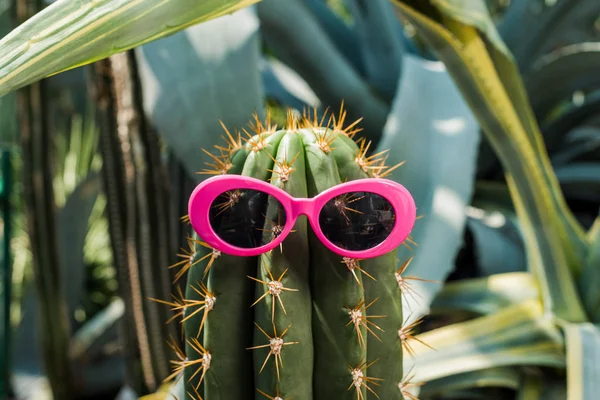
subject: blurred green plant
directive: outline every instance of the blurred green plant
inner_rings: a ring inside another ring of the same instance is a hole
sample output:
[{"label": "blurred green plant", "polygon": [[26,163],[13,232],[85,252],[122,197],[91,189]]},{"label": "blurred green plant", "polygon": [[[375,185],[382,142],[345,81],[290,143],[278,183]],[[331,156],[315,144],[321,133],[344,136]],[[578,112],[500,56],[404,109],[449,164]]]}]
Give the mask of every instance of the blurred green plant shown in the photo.
[{"label": "blurred green plant", "polygon": [[[0,96],[56,73],[136,47],[133,75],[139,75],[143,112],[189,175],[201,170],[208,157],[198,151],[219,141],[219,118],[235,128],[267,104],[270,109],[317,107],[319,115],[328,107],[336,109],[343,98],[351,117],[363,117],[364,133],[376,151],[391,149],[388,162],[408,161],[391,176],[412,190],[423,216],[414,232],[418,246],[405,274],[428,279],[411,281],[404,312],[416,323],[426,313],[425,323],[412,333],[436,351],[413,340],[414,360],[414,392],[425,398],[505,398],[508,393],[520,399],[595,399],[594,356],[599,350],[600,297],[599,168],[600,164],[598,20],[600,5],[596,0],[577,1],[482,0],[372,1],[277,0],[208,2],[190,7],[190,2],[128,2],[113,0],[86,4],[59,0],[0,41],[6,52],[0,58]],[[132,324],[127,298],[125,294],[125,322]],[[407,353],[405,371],[410,371],[412,358]],[[392,18],[392,4],[397,7],[399,20]],[[157,329],[153,341],[165,340]],[[157,283],[140,282],[143,290]],[[106,235],[97,245],[106,247]],[[216,17],[243,8],[230,16]]]}]

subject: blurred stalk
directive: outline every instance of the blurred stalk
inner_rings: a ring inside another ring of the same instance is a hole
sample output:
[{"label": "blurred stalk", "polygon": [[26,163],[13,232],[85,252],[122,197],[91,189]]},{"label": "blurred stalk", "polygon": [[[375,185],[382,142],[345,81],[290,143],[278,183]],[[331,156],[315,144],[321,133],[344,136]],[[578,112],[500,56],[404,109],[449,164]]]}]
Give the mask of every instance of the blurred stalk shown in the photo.
[{"label": "blurred stalk", "polygon": [[[50,134],[46,90],[47,81],[43,80],[19,90],[17,97],[18,118],[23,167],[23,194],[27,229],[31,247],[34,278],[37,291],[37,303],[40,322],[42,352],[46,374],[55,400],[68,400],[73,398],[73,381],[71,373],[69,357],[70,329],[67,306],[64,294],[58,250],[53,182],[52,144]],[[43,7],[42,1],[16,0],[17,23],[21,24]]]},{"label": "blurred stalk", "polygon": [[100,141],[103,160],[103,182],[106,195],[111,243],[118,275],[119,293],[125,303],[125,313],[123,333],[128,373],[128,383],[140,395],[149,391],[155,391],[162,380],[168,375],[169,355],[166,339],[169,334],[176,336],[175,328],[165,326],[164,321],[169,319],[168,310],[148,298],[168,299],[170,295],[169,261],[174,251],[169,244],[170,234],[167,172],[162,164],[158,136],[148,128],[142,109],[140,87],[135,60],[131,52],[124,52],[95,63],[93,85],[100,119]]},{"label": "blurred stalk", "polygon": [[[11,151],[14,146],[15,136],[17,130],[15,125],[16,119],[14,111],[14,94],[0,98],[0,145],[3,149],[0,164],[1,171],[0,192],[0,204],[2,211],[3,234],[2,239],[2,258],[0,290],[0,398],[5,399],[12,395],[11,378],[11,319],[12,283],[11,231],[12,215],[10,198],[12,190],[12,174]],[[0,38],[12,30],[14,17],[14,9],[11,2],[6,1],[3,6],[0,2]]]},{"label": "blurred stalk", "polygon": [[0,183],[0,200],[2,211],[3,230],[2,255],[2,285],[0,311],[2,313],[0,325],[0,397],[4,399],[11,395],[10,376],[10,348],[11,338],[10,315],[12,292],[12,270],[11,266],[12,260],[10,251],[11,235],[11,226],[12,218],[10,198],[12,190],[12,172],[11,155],[10,150],[3,150],[1,158],[1,163],[2,179]]}]

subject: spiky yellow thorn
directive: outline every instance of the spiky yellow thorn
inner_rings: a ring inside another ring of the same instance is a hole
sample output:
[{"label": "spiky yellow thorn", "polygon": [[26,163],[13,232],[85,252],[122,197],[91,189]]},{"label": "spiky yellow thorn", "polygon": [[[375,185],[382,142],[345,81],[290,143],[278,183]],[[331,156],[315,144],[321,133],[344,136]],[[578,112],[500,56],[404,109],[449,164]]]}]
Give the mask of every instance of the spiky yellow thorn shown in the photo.
[{"label": "spiky yellow thorn", "polygon": [[359,285],[362,286],[362,284],[358,278],[356,274],[356,270],[360,271],[363,274],[367,276],[373,280],[376,281],[376,279],[369,274],[360,267],[360,259],[356,259],[347,257],[343,257],[341,263],[345,264],[346,266],[350,271],[354,277],[354,278]]},{"label": "spiky yellow thorn", "polygon": [[221,137],[226,143],[227,147],[217,146],[213,146],[216,148],[231,156],[235,152],[243,147],[242,139],[240,134],[238,131],[236,137],[233,136],[222,121],[219,121],[226,134],[226,137],[222,136]]},{"label": "spiky yellow thorn", "polygon": [[171,337],[167,341],[167,345],[172,349],[176,356],[178,360],[171,360],[170,363],[174,366],[172,374],[165,378],[162,382],[168,382],[179,376],[176,380],[176,383],[181,377],[180,373],[181,373],[185,367],[185,363],[187,362],[187,358],[184,353],[181,349],[176,341]]},{"label": "spiky yellow thorn", "polygon": [[290,108],[289,107],[286,111],[286,121],[287,129],[292,131],[296,131],[300,128],[302,124],[298,112]]},{"label": "spiky yellow thorn", "polygon": [[[271,235],[269,242],[273,241],[283,233],[285,226],[285,222],[283,222],[282,212],[281,214],[282,209],[278,208],[278,213],[277,222],[272,220],[262,213],[262,215],[270,226],[271,227],[265,228],[256,228],[257,230],[265,232],[269,232]],[[283,252],[282,247],[284,242],[280,242],[279,247],[280,251]],[[293,228],[289,233],[297,232]],[[269,250],[269,255],[272,255],[272,250]]]},{"label": "spiky yellow thorn", "polygon": [[211,175],[225,175],[231,169],[232,165],[229,153],[225,153],[226,149],[218,148],[220,152],[220,156],[216,156],[204,149],[201,150],[208,155],[214,162],[211,163],[209,162],[204,163],[211,169],[204,169],[196,174]]},{"label": "spiky yellow thorn", "polygon": [[373,389],[368,386],[370,384],[377,386],[381,386],[376,382],[384,380],[380,378],[375,378],[366,376],[366,370],[376,362],[379,360],[375,360],[368,364],[366,361],[361,362],[358,366],[354,367],[349,367],[350,373],[352,378],[352,382],[348,388],[349,392],[353,386],[355,388],[357,396],[357,400],[365,400],[360,387],[364,387],[371,393],[378,398],[380,397],[375,393]]},{"label": "spiky yellow thorn", "polygon": [[200,300],[185,299],[184,301],[186,309],[192,307],[196,308],[192,312],[184,317],[181,322],[183,323],[198,313],[203,312],[203,314],[199,328],[197,336],[199,336],[202,330],[206,320],[208,314],[214,307],[216,300],[216,294],[210,291],[201,281],[198,288],[193,285],[190,285],[190,288],[200,295],[202,299]]},{"label": "spiky yellow thorn", "polygon": [[418,293],[411,287],[410,281],[418,281],[436,283],[441,283],[438,281],[425,279],[413,276],[402,276],[410,264],[414,257],[413,256],[403,263],[394,274],[398,285],[401,291],[404,298],[407,299],[405,296],[410,296],[413,300],[417,301],[417,297],[420,297]]},{"label": "spiky yellow thorn", "polygon": [[371,173],[371,177],[376,178],[385,178],[395,170],[405,164],[405,160],[395,165],[390,167],[385,165],[388,155],[383,158],[381,158],[377,161],[373,162],[374,165],[370,166]]},{"label": "spiky yellow thorn", "polygon": [[319,128],[317,130],[313,130],[316,140],[314,145],[320,149],[325,153],[330,153],[334,148],[330,147],[336,139],[339,134],[327,127]]},{"label": "spiky yellow thorn", "polygon": [[398,331],[398,335],[401,342],[403,346],[406,350],[409,355],[414,358],[415,354],[414,350],[408,341],[415,340],[427,347],[433,350],[435,349],[424,342],[419,338],[414,335],[414,330],[419,324],[423,322],[423,316],[419,317],[418,319],[411,323],[405,326],[406,322],[410,317],[410,316],[405,319],[402,327]]},{"label": "spiky yellow thorn", "polygon": [[288,269],[284,270],[278,279],[274,279],[270,269],[266,265],[265,268],[267,272],[270,280],[266,281],[260,280],[256,278],[249,276],[247,277],[266,286],[267,289],[265,293],[254,302],[251,306],[252,307],[259,303],[263,299],[268,295],[272,295],[272,302],[271,300],[272,308],[272,322],[274,322],[275,304],[277,299],[279,303],[285,315],[287,315],[281,296],[283,291],[299,291],[296,289],[286,288],[281,281],[285,275]]},{"label": "spiky yellow thorn", "polygon": [[350,317],[350,321],[345,325],[348,326],[353,323],[359,343],[363,346],[366,346],[366,342],[361,331],[361,326],[365,327],[365,329],[381,342],[381,340],[370,327],[370,325],[382,332],[385,331],[368,319],[374,318],[384,318],[384,315],[367,315],[366,310],[379,299],[377,298],[365,306],[365,300],[361,299],[357,305],[353,308],[346,308]]},{"label": "spiky yellow thorn", "polygon": [[356,127],[363,118],[360,118],[349,125],[345,127],[344,126],[345,121],[347,116],[347,112],[344,108],[344,101],[342,101],[337,119],[333,115],[333,127],[334,131],[341,133],[348,137],[352,139],[357,133],[362,131],[364,129]]},{"label": "spiky yellow thorn", "polygon": [[[205,268],[204,277],[207,274],[213,263],[221,254],[221,253],[213,248],[205,242],[188,237],[187,239],[189,250],[182,248],[180,253],[176,255],[183,260],[169,266],[169,269],[181,266],[181,268],[178,272],[175,277],[174,283],[178,281],[191,267],[210,257],[207,265]],[[195,249],[196,244],[212,250],[210,253],[194,261]]]},{"label": "spiky yellow thorn", "polygon": [[288,181],[292,172],[296,170],[293,167],[293,165],[300,153],[298,152],[291,161],[287,161],[287,154],[284,154],[283,160],[281,161],[276,160],[270,153],[269,156],[273,161],[276,167],[272,170],[267,170],[277,175],[282,183],[284,183]]},{"label": "spiky yellow thorn", "polygon": [[418,247],[418,244],[414,241],[410,235],[402,242],[402,245],[406,247],[408,250],[412,251],[413,249],[411,246],[411,245],[417,247]]},{"label": "spiky yellow thorn", "polygon": [[303,110],[301,124],[303,128],[309,128],[314,129],[321,128],[325,128],[329,127],[329,123],[326,127],[322,124],[324,123],[328,112],[328,107],[324,112],[320,120],[317,119],[317,109],[318,108],[314,107],[311,115],[311,109],[309,108]]},{"label": "spiky yellow thorn", "polygon": [[363,137],[356,142],[359,146],[355,159],[356,164],[366,173],[370,173],[372,169],[373,170],[381,169],[381,163],[386,161],[383,157],[389,150],[385,150],[367,157],[368,151],[372,142],[367,142]]},{"label": "spiky yellow thorn", "polygon": [[180,221],[184,222],[185,223],[189,224],[191,223],[190,218],[188,214],[185,215],[181,217],[180,216]]},{"label": "spiky yellow thorn", "polygon": [[198,384],[193,387],[197,395],[199,395],[197,391],[205,376],[206,372],[210,367],[212,356],[201,344],[195,337],[187,341],[188,344],[200,357],[194,360],[189,360],[181,349],[177,345],[175,341],[171,338],[171,342],[167,343],[175,353],[178,359],[170,361],[173,366],[172,374],[165,378],[164,382],[170,381],[174,378],[182,373],[185,368],[197,366],[197,370],[192,374],[188,380],[188,383],[197,376],[201,371],[201,375]]},{"label": "spiky yellow thorn", "polygon": [[[191,400],[203,400],[202,396],[199,393],[197,388],[196,387],[192,387],[192,388],[194,392],[193,394],[188,391],[186,391],[187,395],[189,396]],[[177,397],[173,395],[175,398],[175,400],[179,400]],[[195,397],[194,395],[195,394],[198,397]]]},{"label": "spiky yellow thorn", "polygon": [[176,286],[177,295],[171,294],[173,301],[168,301],[159,299],[151,298],[148,299],[162,304],[171,306],[171,311],[175,313],[175,314],[165,322],[168,324],[177,318],[183,318],[186,308],[186,301],[183,294],[180,286]]},{"label": "spiky yellow thorn", "polygon": [[271,118],[271,113],[269,109],[267,109],[266,117],[264,122],[260,120],[260,119],[257,113],[253,113],[253,121],[248,124],[250,129],[257,135],[263,134],[265,135],[269,135],[275,132],[278,128],[277,124],[273,124]]},{"label": "spiky yellow thorn", "polygon": [[229,208],[232,208],[239,203],[243,196],[244,192],[238,189],[227,191],[220,196],[226,197],[226,200],[220,203],[214,205],[213,208],[216,208],[220,211],[215,215],[217,216],[224,212]]},{"label": "spiky yellow thorn", "polygon": [[300,342],[285,342],[283,338],[288,331],[291,326],[291,323],[280,336],[278,336],[276,327],[273,322],[273,326],[274,336],[272,337],[267,334],[256,322],[254,322],[256,326],[269,340],[268,344],[251,347],[246,349],[250,350],[264,348],[269,348],[269,352],[265,359],[259,372],[259,374],[261,373],[271,356],[274,356],[278,380],[280,380],[280,372],[279,367],[283,368],[283,365],[281,356],[281,352],[284,346],[295,344],[297,344]]},{"label": "spiky yellow thorn", "polygon": [[283,397],[282,398],[280,393],[277,384],[276,387],[276,392],[274,396],[271,396],[259,389],[257,389],[257,391],[267,398],[271,400],[290,400],[294,397],[289,397],[285,399]]},{"label": "spiky yellow thorn", "polygon": [[400,390],[403,397],[410,400],[419,400],[419,398],[410,391],[410,387],[417,386],[422,386],[425,382],[413,383],[412,381],[414,378],[415,374],[411,372],[414,367],[414,365],[407,373],[402,380],[398,385],[399,390]]},{"label": "spiky yellow thorn", "polygon": [[356,195],[353,193],[346,193],[336,197],[334,200],[334,205],[339,213],[343,215],[347,223],[350,223],[350,219],[346,212],[349,211],[359,214],[363,214],[363,213],[353,208],[349,207],[349,205],[364,198],[364,196],[358,197],[353,197]]}]

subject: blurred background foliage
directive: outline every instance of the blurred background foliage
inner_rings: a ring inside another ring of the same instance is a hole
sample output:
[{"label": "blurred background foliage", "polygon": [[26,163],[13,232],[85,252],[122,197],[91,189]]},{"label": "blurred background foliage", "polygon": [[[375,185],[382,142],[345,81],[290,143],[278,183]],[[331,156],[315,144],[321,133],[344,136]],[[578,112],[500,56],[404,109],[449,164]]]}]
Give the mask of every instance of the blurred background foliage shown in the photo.
[{"label": "blurred background foliage", "polygon": [[[220,120],[232,131],[245,127],[253,112],[282,120],[286,109],[338,109],[343,98],[350,119],[364,118],[361,124],[374,152],[390,148],[388,163],[407,162],[391,176],[413,192],[423,218],[412,234],[418,244],[407,273],[425,280],[414,282],[415,296],[406,296],[405,312],[414,320],[426,313],[422,336],[445,345],[439,352],[417,354],[416,375],[424,384],[420,399],[562,399],[566,398],[565,354],[562,345],[573,337],[546,323],[539,301],[539,283],[529,273],[526,230],[517,214],[506,179],[506,166],[480,125],[481,108],[470,103],[446,63],[438,58],[426,33],[414,23],[420,18],[401,12],[388,0],[264,0],[252,5],[90,64],[69,70],[0,97],[0,130],[2,150],[2,277],[0,303],[2,309],[0,394],[10,398],[59,399],[133,398],[157,391],[169,371],[167,336],[180,337],[179,326],[163,324],[170,316],[169,309],[147,298],[169,299],[173,270],[169,270],[187,233],[179,218],[185,214],[187,198],[210,158],[199,149],[222,143]],[[600,322],[600,278],[600,254],[600,2],[593,0],[489,0],[485,3],[500,38],[514,58],[549,159],[569,209],[596,248],[585,256],[591,266],[576,275],[583,306],[592,322]],[[0,0],[0,37],[52,2],[16,0]],[[482,1],[431,1],[414,7],[425,15],[441,17],[445,5],[464,5],[455,15],[469,16],[467,8]],[[597,357],[600,349],[598,333],[583,327],[579,332],[595,345]],[[473,361],[479,353],[486,361],[464,372],[451,366]],[[521,355],[518,344],[531,342],[546,349]],[[498,327],[500,333],[479,336],[477,325]],[[472,325],[473,335],[460,333]]]}]

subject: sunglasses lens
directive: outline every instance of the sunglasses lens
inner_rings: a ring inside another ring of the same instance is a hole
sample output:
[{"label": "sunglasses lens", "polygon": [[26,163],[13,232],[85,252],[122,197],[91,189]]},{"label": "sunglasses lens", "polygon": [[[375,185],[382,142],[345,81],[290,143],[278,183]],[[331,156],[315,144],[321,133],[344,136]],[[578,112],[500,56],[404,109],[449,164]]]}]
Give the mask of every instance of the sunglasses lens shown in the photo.
[{"label": "sunglasses lens", "polygon": [[286,222],[286,216],[284,208],[278,200],[264,192],[246,189],[235,189],[221,194],[212,202],[209,214],[211,226],[220,238],[231,245],[243,248],[256,248],[267,244],[276,238],[282,232]]},{"label": "sunglasses lens", "polygon": [[370,249],[383,242],[390,235],[395,223],[395,213],[391,203],[383,197],[373,193],[365,192],[353,192],[340,195],[327,202],[319,214],[319,220],[321,229],[326,238],[338,247],[352,251],[358,251]]}]

